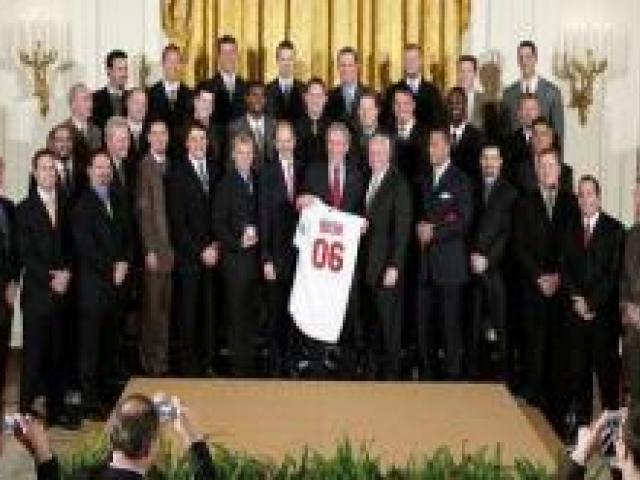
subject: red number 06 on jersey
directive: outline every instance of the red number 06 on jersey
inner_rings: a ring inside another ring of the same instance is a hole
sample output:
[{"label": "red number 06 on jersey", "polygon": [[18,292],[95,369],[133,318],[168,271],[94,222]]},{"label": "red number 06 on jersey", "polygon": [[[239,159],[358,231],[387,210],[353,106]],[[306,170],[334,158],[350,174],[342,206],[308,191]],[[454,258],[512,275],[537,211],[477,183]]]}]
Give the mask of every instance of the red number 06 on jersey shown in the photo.
[{"label": "red number 06 on jersey", "polygon": [[312,253],[313,257],[313,266],[317,269],[323,269],[328,267],[332,272],[338,272],[342,270],[343,266],[343,259],[344,247],[342,243],[337,241],[330,243],[323,238],[319,238],[314,241]]}]

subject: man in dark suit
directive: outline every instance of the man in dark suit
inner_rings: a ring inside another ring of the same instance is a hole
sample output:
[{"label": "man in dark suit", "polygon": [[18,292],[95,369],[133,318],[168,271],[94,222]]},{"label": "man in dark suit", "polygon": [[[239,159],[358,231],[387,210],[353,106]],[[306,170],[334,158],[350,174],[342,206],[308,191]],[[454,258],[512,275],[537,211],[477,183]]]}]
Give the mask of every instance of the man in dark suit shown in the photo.
[{"label": "man in dark suit", "polygon": [[386,92],[386,102],[385,117],[390,124],[393,120],[393,104],[395,100],[395,91],[399,89],[408,90],[412,94],[415,104],[415,114],[418,124],[427,129],[446,123],[446,111],[442,97],[436,86],[423,78],[423,55],[422,48],[416,44],[408,44],[404,51],[404,72],[403,79],[391,86]]},{"label": "man in dark suit", "polygon": [[579,211],[575,196],[559,187],[560,175],[560,163],[558,151],[548,150],[541,153],[538,160],[538,188],[523,195],[515,206],[514,221],[514,247],[522,284],[522,311],[523,355],[525,371],[525,384],[524,397],[534,405],[543,407],[556,427],[560,427],[562,412],[554,391],[557,379],[561,377],[561,370],[567,360],[558,358],[565,348],[561,299],[559,290],[561,286],[560,257],[562,242],[570,225],[579,220]]},{"label": "man in dark suit", "polygon": [[76,83],[70,89],[69,95],[70,117],[62,123],[71,129],[73,136],[73,156],[79,166],[85,172],[89,156],[102,147],[102,131],[91,120],[93,105],[91,93],[87,86],[82,83]]},{"label": "man in dark suit", "polygon": [[[537,190],[537,166],[541,152],[543,152],[551,148],[556,149],[558,148],[557,136],[546,119],[540,117],[532,122],[532,138],[531,142],[532,148],[530,156],[524,162],[519,164],[514,176],[514,185],[522,192]],[[570,192],[574,192],[573,181],[573,170],[571,166],[565,163],[564,164],[561,158],[559,187],[564,190]]]},{"label": "man in dark suit", "polygon": [[212,200],[218,173],[214,164],[207,161],[207,145],[206,128],[194,122],[187,131],[186,157],[175,162],[168,183],[168,194],[169,228],[175,255],[176,288],[175,299],[176,325],[180,340],[180,372],[186,376],[198,376],[211,373],[217,346],[215,339],[216,303],[213,284],[219,257],[219,243],[215,240],[212,222]]},{"label": "man in dark suit", "polygon": [[343,122],[351,129],[355,127],[358,101],[360,95],[364,87],[359,82],[359,69],[360,65],[359,60],[358,53],[352,46],[343,47],[338,51],[336,60],[338,68],[339,81],[339,85],[329,91],[326,109],[327,116],[333,121]]},{"label": "man in dark suit", "polygon": [[307,166],[313,163],[325,161],[326,155],[326,132],[330,122],[325,109],[327,98],[325,83],[320,78],[312,78],[307,83],[304,91],[305,111],[304,115],[294,124],[296,139],[296,157],[301,163],[301,172],[303,173]]},{"label": "man in dark suit", "polygon": [[478,59],[472,55],[462,55],[458,57],[456,68],[456,84],[464,90],[466,94],[467,104],[467,114],[466,121],[485,133],[492,127],[489,112],[489,99],[486,93],[478,89]]},{"label": "man in dark suit", "polygon": [[376,133],[368,143],[368,159],[371,171],[371,176],[365,198],[365,214],[368,224],[361,248],[366,299],[362,305],[371,312],[363,318],[369,319],[365,330],[369,333],[369,345],[374,377],[389,380],[397,380],[399,375],[402,326],[402,305],[404,282],[403,276],[407,249],[412,230],[412,205],[409,185],[397,168],[391,164],[391,141],[388,136]]},{"label": "man in dark suit", "polygon": [[126,107],[126,117],[129,128],[130,136],[130,146],[127,156],[137,167],[140,161],[147,151],[148,147],[147,138],[147,94],[144,88],[139,87],[135,87],[128,91],[125,97]]},{"label": "man in dark suit", "polygon": [[[186,463],[195,480],[215,480],[217,475],[209,449],[201,434],[196,431],[187,409],[178,399],[170,400],[163,393],[159,398],[164,402],[168,402],[171,410],[175,412],[175,418],[164,419],[158,409],[156,400],[140,394],[130,394],[117,405],[109,425],[108,438],[109,456],[108,463],[87,466],[78,472],[78,478],[89,478],[99,480],[142,480],[156,464],[159,450],[158,445],[163,422],[169,423],[186,450]],[[41,480],[58,480],[60,476],[60,465],[41,422],[31,417],[20,415],[18,419],[18,426],[14,432],[16,438],[33,457],[36,469],[36,479]]]},{"label": "man in dark suit", "polygon": [[[15,208],[13,203],[3,195],[0,195],[0,410],[3,406],[3,394],[6,377],[6,371],[12,322],[14,302],[17,294],[19,275],[19,266],[15,233]],[[0,156],[0,191],[4,192],[5,163],[4,159]]]},{"label": "man in dark suit", "polygon": [[398,87],[393,94],[393,124],[391,128],[395,147],[394,156],[394,162],[410,184],[414,184],[424,172],[427,152],[425,147],[427,131],[417,122],[415,115],[415,99],[409,90]]},{"label": "man in dark suit", "polygon": [[261,241],[260,246],[263,276],[266,282],[268,314],[268,338],[270,354],[270,372],[274,377],[284,373],[288,370],[293,339],[291,334],[292,320],[288,310],[288,299],[292,286],[297,256],[293,241],[298,218],[295,202],[300,182],[300,166],[295,156],[295,138],[292,124],[283,121],[278,123],[276,130],[276,141],[277,156],[274,162],[265,166],[260,174],[259,203]]},{"label": "man in dark suit", "polygon": [[246,114],[230,123],[228,131],[229,142],[232,142],[234,137],[241,133],[245,134],[253,139],[255,156],[252,163],[252,170],[259,171],[265,163],[270,163],[273,159],[275,152],[274,140],[275,134],[275,120],[271,117],[265,114],[265,89],[263,83],[251,81],[246,84],[246,95],[245,99],[246,107]]},{"label": "man in dark suit", "polygon": [[255,151],[255,144],[252,138],[241,132],[232,140],[231,151],[233,166],[219,182],[214,200],[213,224],[216,237],[220,242],[222,254],[222,267],[226,314],[229,324],[228,334],[232,360],[231,361],[232,375],[239,377],[247,377],[255,374],[256,341],[258,332],[258,317],[259,283],[261,270],[259,246],[258,181],[252,167]]},{"label": "man in dark suit", "polygon": [[179,80],[180,76],[182,60],[179,48],[173,44],[169,44],[162,51],[162,79],[147,90],[148,104],[148,111],[147,116],[149,121],[158,119],[163,120],[168,127],[170,135],[169,152],[171,156],[177,156],[181,150],[180,137],[191,108],[192,96],[191,90]]},{"label": "man in dark suit", "polygon": [[515,185],[518,180],[518,176],[523,164],[532,161],[533,151],[533,122],[540,118],[540,109],[538,99],[534,94],[530,93],[521,95],[518,106],[518,113],[519,127],[508,135],[506,138],[504,146],[506,157],[503,169],[505,177]]},{"label": "man in dark suit", "polygon": [[625,240],[625,245],[620,282],[620,306],[624,328],[623,353],[625,380],[628,385],[631,403],[636,406],[640,400],[640,178],[636,183],[633,196],[635,222],[627,232]]},{"label": "man in dark suit", "polygon": [[[418,183],[418,221],[416,229],[420,250],[420,257],[417,317],[420,353],[425,377],[431,377],[434,373],[436,354],[442,344],[445,353],[445,377],[449,379],[460,379],[463,373],[463,334],[461,320],[461,296],[463,287],[468,280],[469,272],[468,257],[466,251],[466,237],[472,222],[473,208],[472,189],[469,181],[462,171],[452,163],[450,155],[450,137],[446,126],[432,129],[429,135],[429,152],[431,168]],[[439,331],[443,337],[442,343],[437,341]]]},{"label": "man in dark suit", "polygon": [[186,132],[192,123],[198,123],[204,126],[207,132],[207,155],[208,161],[215,162],[217,170],[221,172],[225,170],[229,163],[227,148],[227,128],[214,122],[215,93],[198,85],[194,92],[193,101],[193,109],[191,121],[184,125],[184,130],[182,134],[181,146],[183,150],[186,143]]},{"label": "man in dark suit", "polygon": [[24,323],[23,358],[21,377],[20,402],[21,411],[46,415],[51,423],[65,423],[62,418],[64,383],[60,377],[63,341],[66,334],[64,316],[71,276],[71,258],[66,199],[56,192],[56,160],[53,152],[46,150],[38,150],[33,157],[32,172],[35,183],[28,196],[18,207],[16,214],[16,225],[20,262],[23,268],[21,300]]},{"label": "man in dark suit", "polygon": [[449,92],[447,96],[447,106],[449,117],[449,123],[451,143],[451,158],[454,164],[468,176],[471,181],[477,183],[481,181],[481,177],[479,159],[483,141],[483,134],[478,128],[466,120],[467,116],[467,102],[465,90],[460,87],[453,87]]},{"label": "man in dark suit", "polygon": [[171,242],[167,214],[167,194],[166,190],[171,162],[177,160],[167,158],[168,130],[164,122],[157,120],[150,124],[147,137],[150,146],[149,153],[140,161],[136,191],[136,203],[135,207],[141,242],[143,271],[141,294],[140,327],[140,363],[146,373],[153,376],[165,375],[169,368],[169,325],[172,293],[171,274],[174,262],[174,254]]},{"label": "man in dark suit", "polygon": [[51,129],[47,138],[47,148],[55,154],[59,193],[64,196],[72,203],[77,197],[82,189],[86,188],[87,180],[86,171],[83,165],[79,165],[76,158],[74,157],[73,134],[71,127],[66,124],[58,124]]},{"label": "man in dark suit", "polygon": [[294,123],[304,115],[305,106],[303,96],[305,86],[304,83],[294,78],[295,60],[295,56],[296,52],[293,43],[289,40],[283,40],[278,45],[276,51],[276,59],[278,70],[278,76],[266,86],[266,95],[267,99],[266,108],[266,113],[278,120],[287,120]]},{"label": "man in dark suit", "polygon": [[93,92],[93,105],[92,122],[99,128],[103,130],[109,118],[115,115],[120,116],[125,116],[125,91],[128,80],[128,59],[127,55],[124,51],[116,49],[108,52],[105,63],[107,76],[107,86]]},{"label": "man in dark suit", "polygon": [[[362,175],[356,166],[348,161],[347,157],[350,141],[349,129],[344,123],[334,122],[329,127],[327,131],[327,161],[310,164],[305,171],[301,197],[298,203],[301,208],[313,201],[309,197],[317,197],[326,204],[339,210],[359,215],[363,212],[365,187]],[[359,287],[357,282],[353,282],[341,337],[339,342],[342,355],[343,374],[351,376],[357,373],[365,345],[364,331],[360,322],[359,307]],[[330,370],[337,366],[333,359],[325,359]],[[358,276],[356,264],[356,271],[354,278]]]},{"label": "man in dark suit", "polygon": [[211,78],[199,85],[215,94],[215,103],[214,114],[215,122],[226,128],[230,122],[245,114],[245,105],[246,87],[244,79],[237,74],[238,48],[236,40],[232,35],[224,35],[217,40],[217,58],[219,71]]},{"label": "man in dark suit", "polygon": [[592,391],[594,370],[598,380],[601,404],[604,410],[616,410],[620,407],[619,388],[620,374],[619,339],[620,335],[619,296],[618,284],[624,237],[624,230],[622,224],[604,212],[601,207],[599,182],[593,176],[587,175],[581,178],[578,184],[578,200],[582,221],[572,225],[563,241],[561,260],[561,274],[567,306],[567,338],[570,342],[570,367],[565,391],[572,400],[576,423],[575,427],[589,423],[592,417],[593,396]]},{"label": "man in dark suit", "polygon": [[377,134],[382,133],[382,129],[380,123],[380,107],[378,95],[375,91],[368,89],[364,89],[360,96],[358,103],[357,116],[357,121],[353,135],[354,137],[349,153],[350,161],[355,163],[365,178],[370,175],[370,169],[368,161],[368,152],[369,140]]},{"label": "man in dark suit", "polygon": [[79,366],[84,406],[87,414],[93,417],[101,417],[105,413],[104,406],[114,392],[109,390],[116,374],[116,367],[118,325],[122,325],[123,313],[124,284],[128,273],[132,252],[132,234],[126,206],[122,196],[111,188],[112,166],[110,157],[105,152],[98,152],[90,158],[88,172],[90,184],[77,201],[73,209],[71,226],[73,237],[74,255],[77,265],[77,300],[80,314],[79,329],[79,343],[80,347]]},{"label": "man in dark suit", "polygon": [[[480,161],[482,180],[476,184],[476,193],[475,198],[476,212],[472,230],[470,246],[470,265],[472,274],[473,316],[473,324],[469,357],[469,369],[472,376],[480,379],[492,376],[498,379],[504,379],[507,369],[506,294],[502,271],[502,264],[510,237],[512,224],[512,212],[517,196],[517,191],[502,176],[503,161],[500,149],[495,143],[486,143],[482,150]],[[491,353],[497,354],[497,365],[488,365]]]}]

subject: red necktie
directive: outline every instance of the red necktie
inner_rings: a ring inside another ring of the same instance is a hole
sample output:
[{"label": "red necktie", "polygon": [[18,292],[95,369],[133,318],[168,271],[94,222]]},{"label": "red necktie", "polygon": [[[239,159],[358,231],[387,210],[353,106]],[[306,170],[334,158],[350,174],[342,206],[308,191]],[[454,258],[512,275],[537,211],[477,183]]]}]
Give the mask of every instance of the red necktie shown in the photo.
[{"label": "red necktie", "polygon": [[340,173],[340,166],[336,165],[333,170],[332,180],[330,190],[330,197],[331,205],[335,208],[339,208],[341,204],[342,200],[341,182]]}]

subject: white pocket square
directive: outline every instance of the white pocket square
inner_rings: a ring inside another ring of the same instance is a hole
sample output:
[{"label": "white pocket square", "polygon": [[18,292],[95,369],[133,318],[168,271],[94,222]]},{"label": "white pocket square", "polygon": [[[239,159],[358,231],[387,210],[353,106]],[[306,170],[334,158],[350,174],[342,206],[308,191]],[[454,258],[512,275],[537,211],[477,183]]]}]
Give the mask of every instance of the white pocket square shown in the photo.
[{"label": "white pocket square", "polygon": [[443,200],[448,200],[452,198],[452,196],[450,192],[444,191],[439,194],[439,198]]}]

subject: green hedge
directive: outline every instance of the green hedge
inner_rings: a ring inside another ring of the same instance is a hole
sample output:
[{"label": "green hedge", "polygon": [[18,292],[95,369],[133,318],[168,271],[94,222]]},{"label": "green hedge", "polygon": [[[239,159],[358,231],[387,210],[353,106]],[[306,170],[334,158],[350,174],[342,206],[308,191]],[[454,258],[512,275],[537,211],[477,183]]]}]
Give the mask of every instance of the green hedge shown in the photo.
[{"label": "green hedge", "polygon": [[[475,479],[480,480],[546,480],[552,478],[550,472],[539,464],[525,459],[519,459],[512,465],[505,465],[501,459],[500,448],[483,450],[456,458],[448,448],[442,448],[432,454],[411,460],[405,465],[384,468],[378,457],[371,454],[367,446],[355,448],[346,440],[338,445],[334,454],[329,456],[308,450],[296,457],[288,456],[279,465],[244,454],[230,451],[219,445],[212,445],[218,480],[252,480],[256,479],[291,480],[447,480]],[[62,480],[73,480],[86,477],[86,472],[95,471],[97,466],[104,465],[108,452],[105,439],[83,445],[61,459]],[[149,472],[147,476],[150,480],[191,480],[191,472],[187,462],[174,454],[168,443],[162,442],[158,467]]]}]

